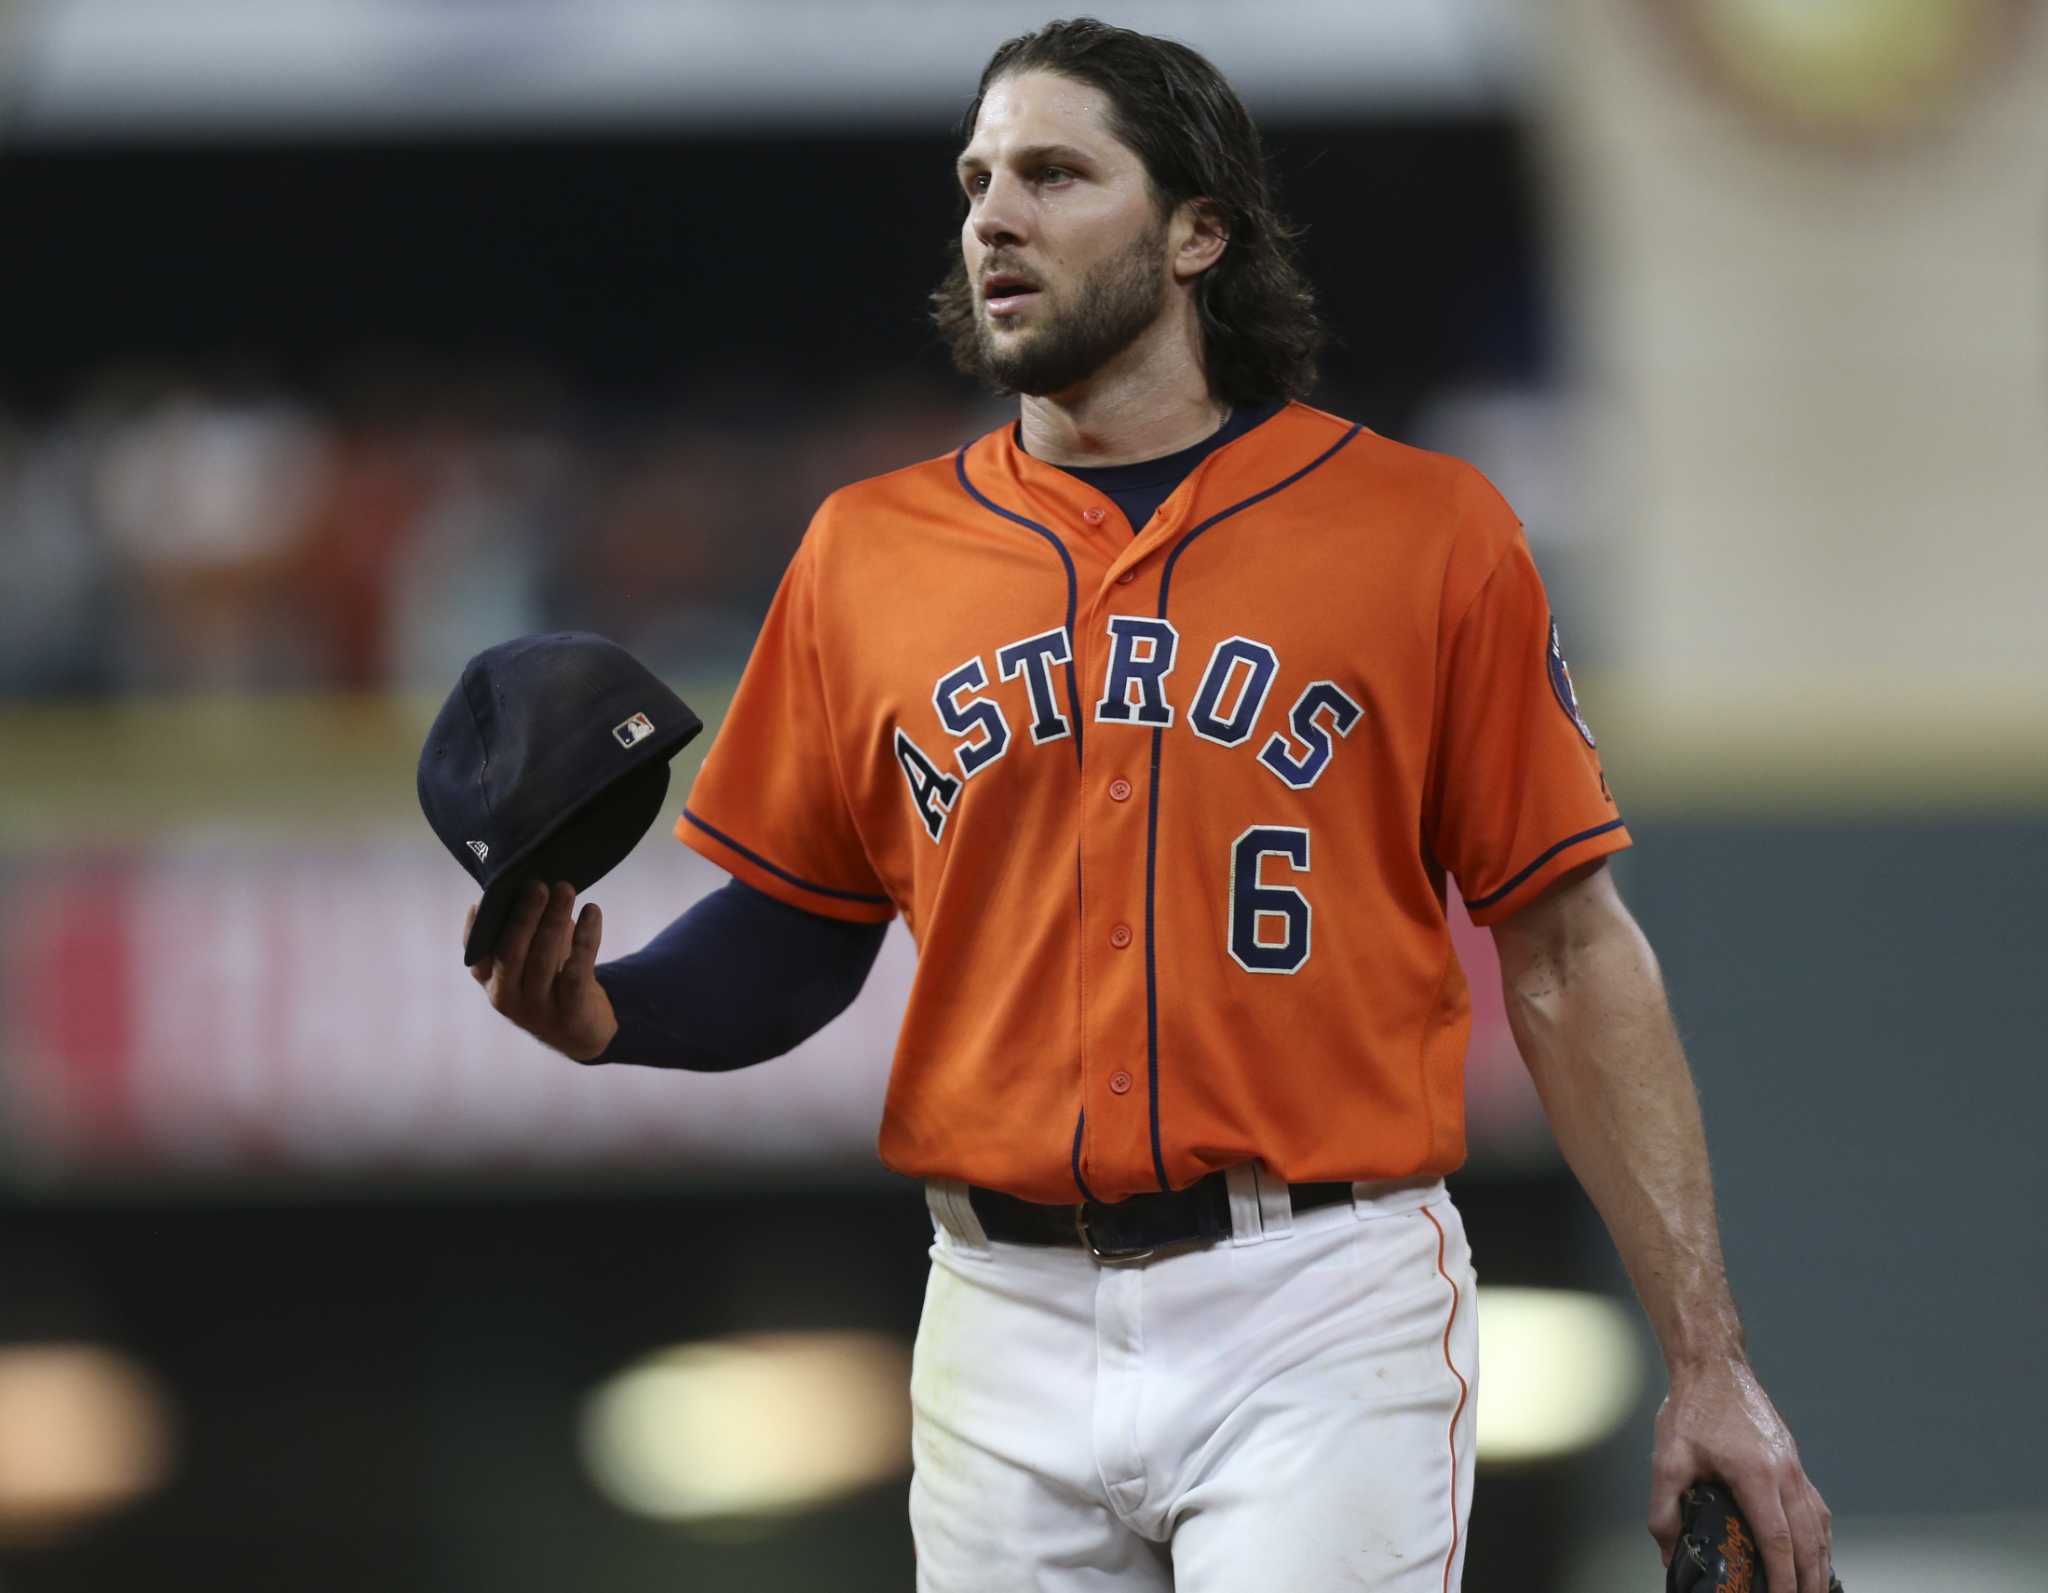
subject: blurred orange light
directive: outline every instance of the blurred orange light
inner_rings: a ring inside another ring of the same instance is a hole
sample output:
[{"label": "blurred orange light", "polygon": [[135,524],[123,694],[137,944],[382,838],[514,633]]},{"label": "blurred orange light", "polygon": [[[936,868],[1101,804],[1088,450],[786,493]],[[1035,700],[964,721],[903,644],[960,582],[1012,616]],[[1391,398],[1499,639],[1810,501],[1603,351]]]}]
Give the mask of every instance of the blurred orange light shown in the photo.
[{"label": "blurred orange light", "polygon": [[172,1446],[167,1403],[156,1381],[137,1363],[116,1351],[88,1344],[52,1343],[0,1347],[0,1542],[45,1541],[157,1487],[168,1473]]},{"label": "blurred orange light", "polygon": [[765,1334],[673,1347],[647,1356],[594,1391],[585,1408],[581,1435],[584,1461],[600,1490],[623,1510],[677,1522],[715,1525],[785,1517],[904,1473],[909,1466],[909,1346],[883,1335],[846,1332]]}]

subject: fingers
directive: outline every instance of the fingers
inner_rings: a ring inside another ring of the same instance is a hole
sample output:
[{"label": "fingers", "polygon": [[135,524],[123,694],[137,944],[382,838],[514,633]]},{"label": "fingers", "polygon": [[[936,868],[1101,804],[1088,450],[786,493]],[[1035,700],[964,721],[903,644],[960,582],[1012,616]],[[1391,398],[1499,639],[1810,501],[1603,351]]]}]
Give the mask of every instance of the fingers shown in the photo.
[{"label": "fingers", "polygon": [[1829,1584],[1833,1576],[1832,1551],[1832,1516],[1822,1497],[1809,1481],[1805,1481],[1804,1485],[1819,1527],[1822,1547],[1821,1566],[1821,1580],[1817,1585],[1821,1593],[1828,1593]]},{"label": "fingers", "polygon": [[[476,963],[469,966],[468,970],[474,980],[481,985],[488,987],[493,967],[493,958],[488,954]],[[462,940],[466,948],[478,914],[478,905],[473,903],[468,909],[464,920]]]},{"label": "fingers", "polygon": [[493,1000],[503,1011],[505,999],[516,993],[522,981],[532,942],[549,900],[549,893],[544,885],[534,881],[522,889],[499,935],[494,957],[498,977],[493,987]]},{"label": "fingers", "polygon": [[1827,1593],[1832,1562],[1831,1517],[1821,1496],[1801,1471],[1796,1474],[1786,1491],[1787,1513],[1795,1535],[1799,1593]]},{"label": "fingers", "polygon": [[[1753,1481],[1735,1488],[1737,1504],[1749,1522],[1763,1560],[1767,1584],[1773,1588],[1793,1589],[1797,1593],[1810,1593],[1810,1584],[1803,1579],[1795,1550],[1795,1539],[1784,1503],[1775,1487],[1767,1483],[1761,1486]],[[1824,1581],[1817,1593],[1825,1593]]]},{"label": "fingers", "polygon": [[515,1025],[564,1053],[583,1061],[600,1053],[617,1027],[608,1001],[594,976],[602,934],[602,913],[593,902],[575,913],[575,887],[561,881],[550,887],[535,882],[523,888],[512,908],[494,955],[471,971],[487,989],[492,1006]]},{"label": "fingers", "polygon": [[573,927],[574,888],[564,882],[559,882],[542,893],[544,907],[532,936],[519,977],[520,992],[528,1002],[544,1002],[568,955]]},{"label": "fingers", "polygon": [[1654,1486],[1648,1524],[1649,1530],[1658,1547],[1663,1563],[1668,1567],[1675,1551],[1681,1528],[1679,1498],[1681,1490]]},{"label": "fingers", "polygon": [[1831,1566],[1831,1518],[1796,1457],[1788,1457],[1774,1467],[1753,1474],[1735,1488],[1737,1503],[1748,1518],[1762,1556],[1769,1587],[1794,1589],[1794,1593],[1827,1593]]},{"label": "fingers", "polygon": [[594,902],[585,905],[576,918],[568,956],[558,981],[573,985],[593,978],[602,934],[602,913]]},{"label": "fingers", "polygon": [[1667,1438],[1660,1420],[1659,1439],[1653,1457],[1648,1529],[1659,1548],[1664,1564],[1669,1567],[1681,1530],[1681,1495],[1697,1479],[1691,1456]]}]

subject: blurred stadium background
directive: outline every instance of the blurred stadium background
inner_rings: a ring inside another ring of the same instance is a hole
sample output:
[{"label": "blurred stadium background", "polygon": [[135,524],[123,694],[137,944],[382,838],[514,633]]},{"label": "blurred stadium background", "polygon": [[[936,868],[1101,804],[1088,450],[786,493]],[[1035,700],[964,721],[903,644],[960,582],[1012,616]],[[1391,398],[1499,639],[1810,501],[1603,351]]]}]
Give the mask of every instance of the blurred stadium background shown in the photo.
[{"label": "blurred stadium background", "polygon": [[[8,244],[0,375],[0,1593],[205,1589],[878,1589],[910,1586],[902,1388],[929,1237],[920,1192],[873,1162],[877,1098],[910,960],[900,935],[854,1012],[792,1057],[735,1078],[580,1072],[497,1025],[457,965],[466,883],[428,837],[411,793],[418,737],[468,654],[528,629],[590,627],[634,647],[714,722],[814,502],[841,482],[946,450],[1005,414],[951,375],[921,316],[955,223],[949,128],[992,44],[1050,14],[1009,0],[17,0],[0,7],[0,211]],[[1732,1271],[1758,1361],[1838,1518],[1838,1563],[1852,1592],[2039,1589],[2048,1540],[2033,1460],[2043,1395],[2048,999],[2038,901],[2048,881],[2048,31],[2031,0],[1134,0],[1101,13],[1209,51],[1259,114],[1339,342],[1318,399],[1387,433],[1473,458],[1525,516],[1637,846],[1620,875],[1664,960],[1708,1111]],[[1641,1520],[1656,1357],[1601,1232],[1551,1148],[1495,1007],[1476,1025],[1473,1163],[1457,1180],[1483,1277],[1483,1449],[1467,1586],[1620,1591],[1659,1585]],[[624,949],[714,882],[659,830],[596,894]]]}]

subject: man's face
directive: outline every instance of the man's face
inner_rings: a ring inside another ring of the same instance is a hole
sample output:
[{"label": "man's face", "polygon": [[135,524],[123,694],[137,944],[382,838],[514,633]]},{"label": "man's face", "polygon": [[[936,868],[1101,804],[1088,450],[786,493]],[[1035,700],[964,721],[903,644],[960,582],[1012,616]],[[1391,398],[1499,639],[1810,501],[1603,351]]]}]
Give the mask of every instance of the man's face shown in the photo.
[{"label": "man's face", "polygon": [[974,298],[976,347],[984,375],[1003,388],[1030,395],[1058,394],[1084,380],[1130,346],[1161,317],[1168,282],[1167,233],[1140,157],[1108,131],[1109,100],[1097,89],[1051,73],[1028,72],[1002,78],[989,86],[958,168],[970,208],[962,230],[963,259]]}]

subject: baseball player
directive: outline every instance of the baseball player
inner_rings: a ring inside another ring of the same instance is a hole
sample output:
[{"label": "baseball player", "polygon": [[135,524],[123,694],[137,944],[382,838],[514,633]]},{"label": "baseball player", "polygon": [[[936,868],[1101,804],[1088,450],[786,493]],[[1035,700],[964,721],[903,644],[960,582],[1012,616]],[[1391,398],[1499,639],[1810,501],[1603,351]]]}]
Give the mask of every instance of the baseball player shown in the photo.
[{"label": "baseball player", "polygon": [[944,457],[850,486],[825,501],[793,559],[676,833],[734,877],[639,953],[598,967],[599,911],[536,886],[478,973],[503,1013],[576,1059],[720,1069],[772,1057],[831,1019],[860,988],[887,920],[901,914],[920,952],[879,1130],[882,1160],[926,1184],[936,1237],[915,1359],[912,1520],[924,1590],[1450,1589],[1459,1585],[1473,1472],[1476,1341],[1472,1260],[1442,1179],[1462,1162],[1467,993],[1446,926],[1447,890],[1496,936],[1512,1025],[1562,1149],[1612,1232],[1665,1351],[1671,1390],[1658,1418],[1649,1527],[1669,1559],[1687,1484],[1725,1478],[1753,1521],[1774,1590],[1824,1593],[1830,1517],[1749,1363],[1723,1270],[1698,1109],[1653,957],[1602,863],[1627,843],[1517,519],[1478,472],[1307,406],[1319,331],[1244,108],[1210,63],[1180,45],[1081,20],[1010,40],[990,60],[962,129],[960,259],[933,304],[962,367],[1021,398],[1018,420]]}]

